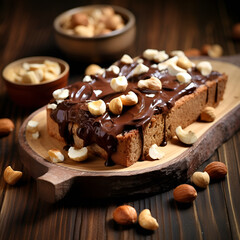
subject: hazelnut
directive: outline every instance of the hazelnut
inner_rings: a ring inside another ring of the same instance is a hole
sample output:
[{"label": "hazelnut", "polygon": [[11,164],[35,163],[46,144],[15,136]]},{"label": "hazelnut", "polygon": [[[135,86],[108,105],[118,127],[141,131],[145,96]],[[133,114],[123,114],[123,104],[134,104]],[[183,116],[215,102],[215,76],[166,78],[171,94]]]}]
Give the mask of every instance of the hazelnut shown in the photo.
[{"label": "hazelnut", "polygon": [[7,118],[1,118],[0,121],[0,136],[5,136],[9,134],[13,131],[15,127],[13,122],[11,122],[13,121]]},{"label": "hazelnut", "polygon": [[100,99],[101,100],[93,101],[88,103],[88,109],[92,115],[96,116],[103,115],[106,111],[106,105],[104,101]]},{"label": "hazelnut", "polygon": [[171,63],[168,65],[168,71],[170,75],[175,76],[179,73],[187,72],[186,71],[186,70],[182,68],[181,68],[175,64]]},{"label": "hazelnut", "polygon": [[74,27],[78,25],[82,25],[87,26],[89,22],[88,20],[88,16],[87,14],[82,12],[78,12],[78,13],[73,14],[71,18],[71,23],[73,28]]},{"label": "hazelnut", "polygon": [[88,157],[88,149],[89,148],[85,147],[79,149],[74,147],[70,147],[68,151],[68,154],[69,158],[75,161],[80,162],[86,160]]},{"label": "hazelnut", "polygon": [[47,151],[49,152],[48,153],[50,162],[55,163],[59,162],[63,162],[64,160],[64,155],[59,151],[61,150],[55,149],[51,149]]},{"label": "hazelnut", "polygon": [[85,70],[85,75],[94,75],[98,73],[100,69],[101,70],[102,69],[99,65],[95,64],[90,64]]},{"label": "hazelnut", "polygon": [[137,214],[136,209],[131,206],[127,205],[123,205],[116,208],[113,213],[113,217],[114,221],[118,223],[119,224],[125,225],[129,225],[135,223],[137,220]]},{"label": "hazelnut", "polygon": [[117,98],[113,98],[110,102],[109,105],[109,109],[113,114],[118,115],[122,113],[123,105],[120,97],[115,97]]},{"label": "hazelnut", "polygon": [[132,91],[130,91],[126,94],[128,95],[121,95],[120,97],[123,105],[126,106],[132,106],[138,103],[138,96]]},{"label": "hazelnut", "polygon": [[148,89],[158,91],[162,89],[162,85],[161,81],[157,78],[152,76],[150,79],[143,80],[139,80],[138,83],[138,87],[141,89]]},{"label": "hazelnut", "polygon": [[116,92],[121,92],[125,91],[128,85],[128,82],[125,76],[119,76],[121,77],[114,78],[111,80],[110,85],[112,89]]},{"label": "hazelnut", "polygon": [[236,25],[235,23],[232,29],[232,37],[237,40],[239,40],[240,38],[240,23],[236,23]]},{"label": "hazelnut", "polygon": [[197,68],[201,73],[202,75],[206,76],[210,74],[212,70],[212,66],[210,62],[206,61],[202,61],[198,63],[196,67],[197,67]]},{"label": "hazelnut", "polygon": [[200,50],[195,48],[190,48],[192,49],[188,49],[184,51],[185,55],[188,57],[196,57],[201,55],[201,51]]}]

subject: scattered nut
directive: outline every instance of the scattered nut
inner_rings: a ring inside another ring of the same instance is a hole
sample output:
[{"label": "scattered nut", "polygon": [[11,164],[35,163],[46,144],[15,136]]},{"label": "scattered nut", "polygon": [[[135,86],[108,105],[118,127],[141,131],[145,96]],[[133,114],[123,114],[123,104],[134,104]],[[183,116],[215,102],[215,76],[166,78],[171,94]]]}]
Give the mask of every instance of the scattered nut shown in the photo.
[{"label": "scattered nut", "polygon": [[171,56],[174,57],[172,56],[184,57],[185,55],[185,53],[181,50],[174,50],[170,52],[170,56]]},{"label": "scattered nut", "polygon": [[157,51],[159,52],[155,55],[153,60],[156,62],[160,63],[161,62],[166,61],[164,60],[168,59],[169,55],[165,53],[167,52],[163,51]]},{"label": "scattered nut", "polygon": [[148,60],[150,60],[150,61],[154,59],[154,57],[158,54],[158,50],[156,49],[146,49],[143,53],[143,57]]},{"label": "scattered nut", "polygon": [[176,65],[179,58],[178,56],[173,56],[175,57],[170,58],[164,62],[158,64],[158,70],[160,71],[164,70],[168,68],[168,65],[173,64],[175,64]]},{"label": "scattered nut", "polygon": [[55,149],[50,149],[48,152],[48,154],[50,158],[50,162],[54,163],[63,162],[64,160],[64,155],[59,151],[61,150]]},{"label": "scattered nut", "polygon": [[159,225],[156,219],[152,217],[151,213],[149,209],[144,209],[144,211],[143,209],[139,215],[138,220],[140,226],[145,229],[150,230],[156,230],[159,226]]},{"label": "scattered nut", "polygon": [[31,121],[28,121],[27,125],[26,130],[31,133],[34,133],[38,131],[38,128],[39,122],[33,120],[29,120]]},{"label": "scattered nut", "polygon": [[20,179],[22,176],[22,172],[20,171],[16,171],[11,168],[11,166],[8,166],[4,171],[3,177],[4,177],[5,182],[11,185],[13,185],[17,183]]},{"label": "scattered nut", "polygon": [[179,140],[184,143],[188,145],[190,145],[196,142],[197,140],[197,138],[194,132],[190,131],[188,132],[184,130],[183,130],[181,126],[178,126],[176,129],[176,134]]},{"label": "scattered nut", "polygon": [[114,221],[118,223],[119,224],[126,225],[130,225],[136,222],[137,220],[137,214],[136,209],[131,206],[127,205],[123,205],[116,208],[113,213],[113,217]]},{"label": "scattered nut", "polygon": [[189,83],[190,82],[192,78],[191,75],[186,72],[181,72],[176,75],[177,80],[181,83]]},{"label": "scattered nut", "polygon": [[191,178],[191,181],[197,186],[202,188],[206,188],[209,184],[210,180],[210,178],[209,174],[205,171],[206,172],[194,172],[194,173]]},{"label": "scattered nut", "polygon": [[99,70],[103,69],[98,65],[96,64],[90,64],[85,70],[85,75],[90,75],[88,76],[98,74]]},{"label": "scattered nut", "polygon": [[150,160],[160,160],[163,156],[164,158],[165,153],[163,152],[161,147],[160,147],[155,144],[153,144],[149,149],[148,158],[150,158]]},{"label": "scattered nut", "polygon": [[144,73],[148,72],[149,69],[150,68],[145,65],[141,63],[140,63],[134,68],[132,74],[133,72],[133,76],[140,75]]},{"label": "scattered nut", "polygon": [[202,112],[200,116],[200,119],[203,121],[209,122],[213,122],[214,121],[216,117],[215,113],[215,109],[212,107],[205,107]]},{"label": "scattered nut", "polygon": [[176,64],[170,63],[168,66],[168,71],[170,75],[175,76],[179,73],[187,72],[186,71],[186,70],[177,66]]},{"label": "scattered nut", "polygon": [[130,55],[124,54],[121,59],[120,61],[125,64],[132,64],[133,63],[133,59],[129,56]]},{"label": "scattered nut", "polygon": [[128,85],[128,82],[125,76],[119,76],[121,77],[114,78],[111,80],[110,85],[112,89],[116,92],[121,92],[125,91]]},{"label": "scattered nut", "polygon": [[215,45],[211,45],[210,49],[208,51],[208,55],[213,58],[217,58],[222,56],[223,52],[223,48],[219,45],[217,44],[213,44]]},{"label": "scattered nut", "polygon": [[9,134],[13,131],[15,127],[13,122],[11,122],[13,121],[7,118],[1,118],[0,121],[0,136],[5,136]]},{"label": "scattered nut", "polygon": [[113,98],[110,102],[109,105],[109,109],[113,114],[118,115],[122,113],[123,105],[120,97],[115,97],[117,98]]},{"label": "scattered nut", "polygon": [[106,105],[104,101],[100,99],[101,100],[93,101],[88,103],[88,109],[92,115],[98,116],[104,114],[106,111]]},{"label": "scattered nut", "polygon": [[232,37],[237,40],[239,40],[240,38],[240,23],[236,23],[236,25],[235,23],[232,29]]},{"label": "scattered nut", "polygon": [[158,91],[162,89],[162,85],[161,81],[157,78],[152,76],[150,79],[143,80],[139,80],[138,83],[138,87],[141,89],[147,89],[154,90]]},{"label": "scattered nut", "polygon": [[224,163],[215,161],[211,163],[206,166],[204,170],[205,171],[209,174],[210,178],[213,179],[217,180],[222,178],[226,175],[228,171],[226,165]]},{"label": "scattered nut", "polygon": [[69,158],[75,161],[80,162],[86,160],[88,157],[88,148],[86,147],[84,147],[80,149],[74,148],[76,147],[70,147],[68,151],[68,154]]},{"label": "scattered nut", "polygon": [[185,55],[188,57],[196,57],[201,55],[201,51],[199,49],[195,48],[190,48],[192,49],[188,49],[184,51]]},{"label": "scattered nut", "polygon": [[197,196],[197,192],[194,187],[188,184],[182,184],[178,186],[173,190],[173,195],[175,200],[179,202],[185,203],[189,203],[194,201],[195,200]]},{"label": "scattered nut", "polygon": [[61,73],[61,69],[60,65],[56,62],[48,60],[46,60],[42,63],[23,63],[21,68],[15,73],[13,81],[24,83],[33,84],[39,83],[45,81],[50,81],[56,79]]},{"label": "scattered nut", "polygon": [[201,61],[203,62],[199,62],[196,67],[197,67],[197,68],[201,73],[202,75],[206,76],[210,74],[212,70],[212,66],[210,62],[206,61]]},{"label": "scattered nut", "polygon": [[120,97],[123,105],[126,106],[132,106],[138,103],[138,96],[132,91],[130,91],[126,94],[128,95],[121,95]]},{"label": "scattered nut", "polygon": [[53,94],[54,99],[59,100],[63,100],[67,98],[68,98],[69,94],[69,90],[67,89],[58,89],[54,91]]}]

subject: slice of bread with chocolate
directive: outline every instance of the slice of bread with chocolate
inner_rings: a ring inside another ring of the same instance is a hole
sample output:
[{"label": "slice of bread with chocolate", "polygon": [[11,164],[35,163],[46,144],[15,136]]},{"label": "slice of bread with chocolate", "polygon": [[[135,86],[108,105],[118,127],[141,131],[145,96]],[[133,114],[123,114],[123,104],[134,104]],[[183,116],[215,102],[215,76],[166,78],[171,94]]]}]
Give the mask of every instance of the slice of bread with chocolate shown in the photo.
[{"label": "slice of bread with chocolate", "polygon": [[107,164],[113,163],[125,166],[129,166],[140,160],[147,160],[150,147],[155,144],[160,145],[166,144],[167,140],[175,135],[175,131],[178,126],[184,128],[196,121],[203,110],[207,106],[216,107],[223,98],[227,79],[226,75],[213,70],[210,62],[202,61],[196,65],[192,62],[180,51],[174,51],[175,56],[170,56],[164,52],[152,49],[146,49],[142,56],[134,59],[126,55],[107,69],[102,70],[93,75],[86,75],[83,80],[53,93],[54,99],[47,105],[47,125],[49,135],[63,141],[68,145],[78,148],[85,146],[105,159]]}]

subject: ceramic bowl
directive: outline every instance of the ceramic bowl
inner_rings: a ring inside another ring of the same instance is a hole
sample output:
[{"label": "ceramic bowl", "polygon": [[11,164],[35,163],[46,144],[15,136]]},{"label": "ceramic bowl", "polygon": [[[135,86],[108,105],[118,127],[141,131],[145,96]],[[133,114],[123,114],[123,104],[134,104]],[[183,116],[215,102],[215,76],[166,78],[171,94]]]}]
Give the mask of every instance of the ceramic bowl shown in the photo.
[{"label": "ceramic bowl", "polygon": [[[124,8],[118,6],[106,5],[90,5],[88,6],[78,7],[67,11],[61,14],[55,18],[54,23],[55,36],[56,42],[59,47],[70,59],[91,63],[97,63],[109,61],[113,61],[119,59],[123,54],[128,52],[133,43],[135,39],[136,31],[135,17],[130,11]],[[125,22],[125,26],[118,30],[113,31],[107,34],[100,35],[92,37],[82,37],[75,34],[70,34],[65,31],[62,26],[63,22],[72,15],[78,12],[88,12],[96,8],[109,7],[109,6],[113,8],[117,14],[121,15]]]},{"label": "ceramic bowl", "polygon": [[[34,57],[29,57],[20,59],[13,62],[9,64],[3,69],[2,73],[2,77],[4,81],[9,95],[13,102],[14,102],[18,105],[29,108],[33,108],[40,107],[48,103],[52,96],[52,92],[55,90],[66,86],[68,82],[69,70],[69,65],[64,61],[60,59],[52,57],[46,56],[38,56]],[[60,65],[61,71],[57,78],[50,81],[43,82],[34,84],[35,83],[19,83],[14,80],[14,73],[18,71],[21,67],[23,63],[43,63],[45,59],[56,62]]]}]

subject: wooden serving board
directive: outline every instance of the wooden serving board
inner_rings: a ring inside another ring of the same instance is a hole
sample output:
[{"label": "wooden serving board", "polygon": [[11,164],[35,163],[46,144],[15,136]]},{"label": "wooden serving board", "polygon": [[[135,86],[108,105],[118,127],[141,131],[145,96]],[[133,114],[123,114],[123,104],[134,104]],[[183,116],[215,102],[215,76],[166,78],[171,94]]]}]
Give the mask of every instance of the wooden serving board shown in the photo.
[{"label": "wooden serving board", "polygon": [[[45,200],[50,202],[54,202],[63,198],[67,193],[72,194],[77,193],[77,197],[93,197],[97,198],[114,197],[121,197],[165,191],[187,180],[200,165],[210,157],[217,148],[240,128],[240,68],[228,63],[211,61],[214,70],[221,72],[225,72],[229,77],[224,98],[216,109],[216,119],[213,123],[195,122],[185,129],[194,131],[198,137],[198,141],[193,146],[189,147],[182,144],[175,138],[168,142],[167,146],[163,147],[165,155],[161,160],[153,161],[140,161],[129,167],[123,167],[116,165],[112,167],[104,167],[104,160],[96,157],[80,163],[70,160],[67,156],[67,152],[63,150],[65,157],[64,163],[53,164],[47,161],[48,157],[47,151],[52,148],[63,149],[64,144],[48,136],[46,126],[46,111],[44,107],[36,111],[25,120],[19,131],[19,142],[21,150],[23,163],[30,173],[37,181],[39,196]],[[40,138],[35,141],[26,131],[26,125],[29,120],[35,120],[39,122]]]}]

